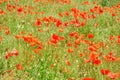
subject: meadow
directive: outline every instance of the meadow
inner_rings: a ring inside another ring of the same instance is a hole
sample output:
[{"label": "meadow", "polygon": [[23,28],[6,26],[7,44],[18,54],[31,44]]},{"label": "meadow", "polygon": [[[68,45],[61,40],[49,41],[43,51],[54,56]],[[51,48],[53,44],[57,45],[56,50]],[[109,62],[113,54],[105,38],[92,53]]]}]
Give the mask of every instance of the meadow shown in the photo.
[{"label": "meadow", "polygon": [[0,80],[120,80],[120,0],[0,0]]}]

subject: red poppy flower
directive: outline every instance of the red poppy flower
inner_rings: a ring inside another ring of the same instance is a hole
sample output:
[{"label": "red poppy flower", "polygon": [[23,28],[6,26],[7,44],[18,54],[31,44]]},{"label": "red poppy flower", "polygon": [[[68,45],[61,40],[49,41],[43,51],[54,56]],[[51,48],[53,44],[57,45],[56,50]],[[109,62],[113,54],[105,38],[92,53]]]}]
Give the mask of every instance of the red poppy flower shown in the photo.
[{"label": "red poppy flower", "polygon": [[21,64],[16,64],[17,71],[18,70],[22,70],[23,69]]},{"label": "red poppy flower", "polygon": [[91,51],[95,51],[96,53],[97,49],[95,46],[90,46],[87,48]]},{"label": "red poppy flower", "polygon": [[114,57],[112,52],[111,51],[108,55],[104,56],[104,59],[107,61],[115,61],[116,59],[116,57]]},{"label": "red poppy flower", "polygon": [[76,32],[71,32],[69,35],[72,37],[76,35],[78,33]]},{"label": "red poppy flower", "polygon": [[70,63],[70,61],[66,60],[66,65],[68,66],[72,65]]},{"label": "red poppy flower", "polygon": [[73,51],[73,49],[72,48],[68,48],[68,53],[72,53]]},{"label": "red poppy flower", "polygon": [[41,27],[42,25],[42,23],[40,19],[38,17],[35,23],[36,26]]},{"label": "red poppy flower", "polygon": [[85,26],[85,22],[81,22],[81,26],[84,27]]},{"label": "red poppy flower", "polygon": [[36,48],[38,49],[34,49],[34,51],[37,55],[39,53],[40,49]]},{"label": "red poppy flower", "polygon": [[83,5],[89,5],[89,3],[90,2],[86,1],[81,4]]},{"label": "red poppy flower", "polygon": [[108,77],[115,80],[117,77],[118,76],[114,73],[111,72],[107,74]]},{"label": "red poppy flower", "polygon": [[9,57],[7,54],[5,57],[6,61]]},{"label": "red poppy flower", "polygon": [[65,12],[64,13],[65,16],[69,16],[69,12],[67,11]]},{"label": "red poppy flower", "polygon": [[59,40],[59,36],[57,34],[53,34],[52,37],[53,39],[58,40]]},{"label": "red poppy flower", "polygon": [[102,75],[106,75],[110,73],[110,70],[106,69],[101,69],[101,71],[100,71]]},{"label": "red poppy flower", "polygon": [[98,59],[98,54],[97,54],[94,52],[92,52],[89,57],[91,58],[89,59],[93,61],[97,59]]},{"label": "red poppy flower", "polygon": [[2,40],[2,36],[0,36],[0,43]]},{"label": "red poppy flower", "polygon": [[5,29],[5,34],[8,35],[10,34],[10,30],[9,29]]},{"label": "red poppy flower", "polygon": [[94,38],[94,35],[92,33],[88,33],[87,37],[90,38]]},{"label": "red poppy flower", "polygon": [[93,64],[96,66],[100,65],[102,62],[101,60],[97,59],[93,61]]},{"label": "red poppy flower", "polygon": [[96,15],[94,14],[92,14],[92,18],[96,18]]},{"label": "red poppy flower", "polygon": [[110,37],[111,42],[112,41],[114,40],[114,36],[112,34]]},{"label": "red poppy flower", "polygon": [[0,15],[2,15],[6,13],[2,10],[0,10]]},{"label": "red poppy flower", "polygon": [[68,47],[72,46],[72,45],[71,41],[68,41],[67,45]]},{"label": "red poppy flower", "polygon": [[114,16],[118,16],[117,15],[116,13],[112,13],[113,18]]},{"label": "red poppy flower", "polygon": [[119,45],[120,43],[120,39],[119,37],[117,41],[118,43]]},{"label": "red poppy flower", "polygon": [[22,9],[21,7],[17,9],[18,13],[21,13],[23,11],[23,7]]},{"label": "red poppy flower", "polygon": [[57,20],[56,23],[56,27],[60,27],[62,25],[62,21],[61,20]]},{"label": "red poppy flower", "polygon": [[51,43],[56,44],[58,43],[58,40],[51,38],[50,41]]},{"label": "red poppy flower", "polygon": [[76,39],[74,43],[77,45],[79,45],[80,44],[80,40],[78,38],[77,41]]},{"label": "red poppy flower", "polygon": [[11,4],[7,4],[6,6],[8,11],[13,11],[13,6]]},{"label": "red poppy flower", "polygon": [[58,16],[63,17],[63,14],[61,13],[58,14],[60,15]]},{"label": "red poppy flower", "polygon": [[14,49],[10,52],[14,55],[17,56],[18,56],[18,50]]},{"label": "red poppy flower", "polygon": [[81,57],[83,57],[83,54],[81,53],[78,55]]},{"label": "red poppy flower", "polygon": [[56,34],[53,34],[50,40],[52,42],[50,43],[57,44],[61,38]]},{"label": "red poppy flower", "polygon": [[15,37],[16,39],[20,39],[22,37],[20,35],[16,35]]}]

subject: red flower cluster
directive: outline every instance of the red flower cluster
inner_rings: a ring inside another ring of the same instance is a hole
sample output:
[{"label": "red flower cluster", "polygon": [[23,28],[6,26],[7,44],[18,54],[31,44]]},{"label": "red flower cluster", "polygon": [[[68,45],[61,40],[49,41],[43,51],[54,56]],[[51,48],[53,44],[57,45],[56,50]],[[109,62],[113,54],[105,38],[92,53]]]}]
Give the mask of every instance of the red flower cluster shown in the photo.
[{"label": "red flower cluster", "polygon": [[13,50],[7,53],[5,57],[7,59],[10,57],[14,56],[18,56],[18,50],[14,49]]},{"label": "red flower cluster", "polygon": [[105,75],[109,78],[113,80],[116,80],[118,76],[116,73],[114,73],[107,69],[101,69],[101,71],[100,71],[102,75]]}]

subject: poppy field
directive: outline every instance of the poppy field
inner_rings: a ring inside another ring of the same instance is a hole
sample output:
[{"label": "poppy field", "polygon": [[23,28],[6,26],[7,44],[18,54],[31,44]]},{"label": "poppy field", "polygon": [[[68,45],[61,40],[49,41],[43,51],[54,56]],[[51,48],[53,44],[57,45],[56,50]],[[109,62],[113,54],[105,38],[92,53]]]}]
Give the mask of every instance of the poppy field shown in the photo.
[{"label": "poppy field", "polygon": [[0,0],[0,80],[120,80],[120,0]]}]

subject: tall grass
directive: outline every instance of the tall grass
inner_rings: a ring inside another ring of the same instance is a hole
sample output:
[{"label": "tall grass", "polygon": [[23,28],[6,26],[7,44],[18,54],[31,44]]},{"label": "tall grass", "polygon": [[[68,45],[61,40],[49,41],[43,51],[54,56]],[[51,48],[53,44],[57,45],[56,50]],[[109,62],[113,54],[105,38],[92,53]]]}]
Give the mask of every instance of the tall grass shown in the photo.
[{"label": "tall grass", "polygon": [[[102,0],[102,2],[95,0],[89,0],[88,2],[83,0],[73,0],[69,3],[59,0],[57,0],[61,2],[56,2],[56,0],[49,0],[47,3],[47,0],[21,0],[17,2],[14,2],[18,0],[14,0],[6,1],[0,4],[0,80],[85,80],[84,78],[90,78],[86,80],[105,80],[107,79],[113,80],[113,74],[115,78],[114,80],[120,80],[120,53],[119,55],[120,49],[120,30],[119,26],[120,26],[119,20],[120,22],[119,16],[120,18],[119,8],[113,8],[110,6],[114,5],[115,7],[119,1],[106,0]],[[101,73],[101,69],[105,69],[110,70],[109,74],[105,74]],[[111,7],[113,9],[113,11],[111,11]],[[2,13],[4,10],[5,14]],[[35,3],[34,1],[39,1]],[[94,12],[91,10],[94,9]]]}]

